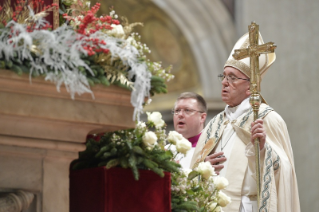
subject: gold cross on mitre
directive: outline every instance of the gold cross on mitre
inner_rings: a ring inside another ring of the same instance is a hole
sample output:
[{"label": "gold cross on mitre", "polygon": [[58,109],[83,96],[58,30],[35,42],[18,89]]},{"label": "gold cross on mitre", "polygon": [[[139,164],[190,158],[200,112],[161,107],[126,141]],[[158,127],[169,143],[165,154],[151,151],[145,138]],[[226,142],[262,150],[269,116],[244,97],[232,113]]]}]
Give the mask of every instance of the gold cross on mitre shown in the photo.
[{"label": "gold cross on mitre", "polygon": [[[260,88],[261,76],[259,66],[259,58],[260,54],[274,53],[276,46],[273,42],[267,42],[269,43],[259,45],[258,42],[260,41],[259,36],[259,26],[254,21],[248,26],[249,34],[249,46],[244,49],[235,49],[234,51],[233,58],[237,60],[241,60],[245,58],[250,57],[250,90],[251,92],[250,101],[254,114],[254,122],[258,117],[258,113],[261,102]],[[260,149],[259,140],[260,139],[256,138],[254,144],[255,150],[256,172],[257,194],[257,198],[258,208],[260,208],[260,193],[261,189],[260,166]]]}]

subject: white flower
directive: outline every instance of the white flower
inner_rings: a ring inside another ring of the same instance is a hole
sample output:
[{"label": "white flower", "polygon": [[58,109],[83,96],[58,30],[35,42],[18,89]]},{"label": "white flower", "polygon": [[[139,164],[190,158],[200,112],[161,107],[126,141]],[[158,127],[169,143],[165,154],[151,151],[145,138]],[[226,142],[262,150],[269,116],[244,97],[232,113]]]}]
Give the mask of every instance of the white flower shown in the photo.
[{"label": "white flower", "polygon": [[120,38],[124,36],[124,31],[122,25],[119,25],[111,24],[112,30],[107,31],[107,34],[112,35],[116,37],[119,37]]},{"label": "white flower", "polygon": [[152,148],[157,144],[157,139],[158,139],[155,133],[151,131],[147,131],[149,132],[146,132],[142,138],[142,140],[145,145],[146,146]]},{"label": "white flower", "polygon": [[139,137],[142,136],[147,129],[145,122],[139,121],[136,125],[135,131],[137,136]]},{"label": "white flower", "polygon": [[214,202],[210,204],[209,207],[210,211],[215,212],[223,212],[222,208],[219,206],[218,207],[216,202]]},{"label": "white flower", "polygon": [[199,163],[198,168],[197,166],[197,171],[206,179],[207,179],[211,178],[209,177],[215,175],[214,169],[211,164],[211,163],[207,161],[208,162],[203,162]]},{"label": "white flower", "polygon": [[141,129],[147,128],[146,127],[146,126],[145,122],[139,121],[136,126],[136,128]]},{"label": "white flower", "polygon": [[212,177],[211,175],[207,181],[208,185],[207,190],[211,192],[214,192],[215,190],[214,179],[213,175]]},{"label": "white flower", "polygon": [[74,19],[70,21],[70,25],[74,28],[75,28],[81,24],[81,20],[80,22],[79,19],[82,19],[82,21],[84,16],[82,15],[80,15],[74,18]]},{"label": "white flower", "polygon": [[221,191],[219,191],[218,198],[218,204],[222,207],[224,207],[231,202],[231,198]]},{"label": "white flower", "polygon": [[151,112],[146,112],[148,117],[148,121],[153,123],[157,129],[158,128],[164,127],[165,123],[163,119],[162,120],[162,116],[161,113],[157,112],[149,113]]},{"label": "white flower", "polygon": [[126,40],[127,44],[134,46],[137,46],[136,40],[131,36],[129,36]]},{"label": "white flower", "polygon": [[180,140],[177,140],[176,143],[176,150],[181,153],[185,155],[186,155],[186,153],[190,150],[192,146],[190,142],[186,139],[184,138]]},{"label": "white flower", "polygon": [[175,131],[170,131],[167,138],[168,142],[172,144],[176,145],[176,143],[178,140],[182,140],[184,137],[179,133]]},{"label": "white flower", "polygon": [[221,190],[227,187],[229,183],[227,179],[221,176],[216,176],[214,179],[214,183],[216,188],[219,190]]}]

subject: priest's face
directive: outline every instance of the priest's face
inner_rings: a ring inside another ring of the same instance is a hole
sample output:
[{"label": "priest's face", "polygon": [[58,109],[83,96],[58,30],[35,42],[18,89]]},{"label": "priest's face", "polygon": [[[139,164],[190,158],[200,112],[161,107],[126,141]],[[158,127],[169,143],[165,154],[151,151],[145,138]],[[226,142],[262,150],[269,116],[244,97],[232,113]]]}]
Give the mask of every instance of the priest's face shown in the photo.
[{"label": "priest's face", "polygon": [[174,127],[175,131],[176,131],[181,134],[187,139],[193,137],[197,135],[202,131],[206,117],[207,114],[205,113],[198,103],[196,99],[190,98],[186,99],[182,99],[178,100],[175,104],[174,111],[177,112],[173,115]]},{"label": "priest's face", "polygon": [[238,70],[232,67],[225,67],[224,69],[224,73],[223,73],[225,77],[222,82],[222,89],[221,96],[223,101],[230,106],[233,107],[238,105],[245,99],[250,96],[250,84],[248,80],[244,80],[244,79],[248,79],[248,77]]}]

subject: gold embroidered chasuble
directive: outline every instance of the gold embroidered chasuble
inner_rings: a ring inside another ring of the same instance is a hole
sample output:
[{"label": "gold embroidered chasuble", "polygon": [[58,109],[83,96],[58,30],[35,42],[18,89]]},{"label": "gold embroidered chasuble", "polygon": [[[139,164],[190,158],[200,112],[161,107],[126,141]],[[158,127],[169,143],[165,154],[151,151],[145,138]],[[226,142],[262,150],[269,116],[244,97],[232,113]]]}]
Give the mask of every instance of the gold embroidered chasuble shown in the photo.
[{"label": "gold embroidered chasuble", "polygon": [[[299,198],[292,151],[290,140],[286,125],[283,119],[272,108],[265,104],[261,104],[258,117],[264,119],[264,127],[267,133],[266,142],[261,159],[261,184],[260,207],[259,212],[300,212]],[[250,126],[253,119],[253,112],[251,108],[250,110],[231,122],[232,126],[236,133],[234,144],[230,158],[227,158],[228,166],[225,177],[229,180],[229,184],[224,192],[232,198],[232,202],[226,207],[222,209],[226,212],[238,212],[240,205],[245,174],[248,166],[254,167],[254,147],[250,141]],[[196,168],[198,163],[203,161],[207,155],[211,154],[223,135],[224,130],[228,122],[223,111],[214,117],[207,125],[203,131],[195,150],[191,163],[191,167]]]}]

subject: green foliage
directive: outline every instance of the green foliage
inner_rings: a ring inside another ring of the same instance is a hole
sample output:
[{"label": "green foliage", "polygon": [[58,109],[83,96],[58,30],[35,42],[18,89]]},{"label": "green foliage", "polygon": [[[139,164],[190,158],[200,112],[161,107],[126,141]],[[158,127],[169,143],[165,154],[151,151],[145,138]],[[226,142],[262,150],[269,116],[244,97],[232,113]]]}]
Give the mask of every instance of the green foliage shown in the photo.
[{"label": "green foliage", "polygon": [[158,76],[154,75],[151,78],[151,88],[150,93],[152,96],[156,93],[167,93],[167,87],[165,83],[165,80],[162,78]]},{"label": "green foliage", "polygon": [[131,168],[135,179],[138,180],[139,176],[138,169],[146,169],[151,170],[159,175],[159,176],[164,177],[164,172],[177,172],[180,165],[173,161],[173,155],[170,151],[166,151],[157,145],[153,148],[146,147],[142,141],[143,133],[139,133],[138,129],[131,129],[127,130],[121,130],[114,132],[105,133],[99,140],[88,139],[86,145],[86,150],[79,153],[79,158],[70,164],[72,169],[83,169],[93,167],[104,166],[108,169],[117,166],[124,168]]}]

